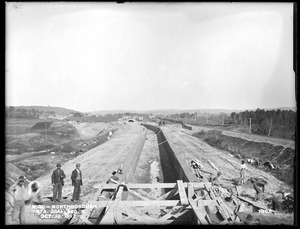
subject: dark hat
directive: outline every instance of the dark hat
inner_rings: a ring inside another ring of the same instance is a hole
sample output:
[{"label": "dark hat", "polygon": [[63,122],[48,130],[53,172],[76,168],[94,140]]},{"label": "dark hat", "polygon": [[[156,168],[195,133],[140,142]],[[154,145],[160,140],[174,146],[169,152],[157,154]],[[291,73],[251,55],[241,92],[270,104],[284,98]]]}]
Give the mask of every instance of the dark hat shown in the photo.
[{"label": "dark hat", "polygon": [[25,177],[23,176],[19,176],[18,179],[19,181],[23,181],[24,182],[25,181]]},{"label": "dark hat", "polygon": [[217,175],[221,175],[222,173],[223,172],[219,171],[218,170]]},{"label": "dark hat", "polygon": [[61,164],[59,163],[55,166],[57,167],[61,167]]}]

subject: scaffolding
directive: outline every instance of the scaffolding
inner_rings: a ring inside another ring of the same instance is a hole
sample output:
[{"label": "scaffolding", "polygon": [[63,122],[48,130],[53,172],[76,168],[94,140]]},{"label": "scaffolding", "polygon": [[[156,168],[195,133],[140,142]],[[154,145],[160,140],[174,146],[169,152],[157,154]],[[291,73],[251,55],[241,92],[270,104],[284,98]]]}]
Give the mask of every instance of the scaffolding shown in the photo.
[{"label": "scaffolding", "polygon": [[[74,217],[69,224],[86,224],[90,225],[113,224],[121,225],[144,224],[156,225],[173,224],[187,224],[196,225],[240,223],[241,219],[236,215],[234,210],[226,204],[218,193],[209,182],[193,183],[188,182],[184,184],[182,180],[177,180],[177,183],[132,184],[105,184],[95,185],[94,188],[98,188],[99,194],[96,201],[88,201],[86,205],[91,205],[95,208],[86,208],[78,218]],[[153,188],[158,189],[164,189],[164,194],[159,197],[155,197],[146,191]],[[239,207],[237,201],[233,201],[235,208]]]}]

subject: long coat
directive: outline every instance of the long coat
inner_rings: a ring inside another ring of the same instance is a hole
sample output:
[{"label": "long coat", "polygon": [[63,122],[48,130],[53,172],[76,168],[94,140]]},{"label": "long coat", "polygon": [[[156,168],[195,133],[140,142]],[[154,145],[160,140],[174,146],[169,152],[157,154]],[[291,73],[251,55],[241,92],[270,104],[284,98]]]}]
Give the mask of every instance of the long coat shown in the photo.
[{"label": "long coat", "polygon": [[[75,181],[78,175],[78,173],[77,169],[74,169],[72,172],[71,178],[72,182],[72,186],[75,186]],[[81,185],[83,185],[82,180],[82,173],[80,169],[80,174],[81,178],[80,182],[81,180]]]},{"label": "long coat", "polygon": [[[64,171],[60,169],[60,170],[57,169],[53,171],[51,179],[52,185],[53,183],[55,184],[60,182],[60,184],[61,182],[63,186],[64,184],[64,180],[62,180],[66,177]],[[60,172],[60,178],[59,175],[59,170]]]}]

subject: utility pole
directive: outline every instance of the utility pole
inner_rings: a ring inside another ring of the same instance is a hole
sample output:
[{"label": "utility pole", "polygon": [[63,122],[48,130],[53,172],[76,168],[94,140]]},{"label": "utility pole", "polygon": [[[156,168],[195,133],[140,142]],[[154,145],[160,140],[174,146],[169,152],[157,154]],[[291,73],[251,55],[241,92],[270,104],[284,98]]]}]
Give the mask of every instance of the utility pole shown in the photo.
[{"label": "utility pole", "polygon": [[195,121],[196,123],[196,118],[197,114],[195,111]]},{"label": "utility pole", "polygon": [[[47,122],[45,122],[46,135],[46,143],[47,141]],[[46,118],[46,120],[47,120],[47,119]]]},{"label": "utility pole", "polygon": [[223,114],[221,114],[221,121],[222,125],[224,125]]},{"label": "utility pole", "polygon": [[250,120],[250,125],[249,132],[251,135],[251,119],[253,118],[249,118]]},{"label": "utility pole", "polygon": [[270,135],[270,134],[272,126],[272,119],[271,117],[271,122],[268,134],[269,137]]},{"label": "utility pole", "polygon": [[186,114],[186,123],[187,121],[187,112]]}]

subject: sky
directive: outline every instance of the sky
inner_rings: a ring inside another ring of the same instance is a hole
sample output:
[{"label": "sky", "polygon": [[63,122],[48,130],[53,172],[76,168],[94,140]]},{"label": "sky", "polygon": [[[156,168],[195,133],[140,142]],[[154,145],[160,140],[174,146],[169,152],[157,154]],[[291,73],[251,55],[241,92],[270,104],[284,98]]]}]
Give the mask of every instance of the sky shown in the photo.
[{"label": "sky", "polygon": [[84,112],[103,110],[138,110],[171,109],[245,109],[287,107],[296,107],[295,94],[295,75],[293,69],[293,3],[123,3],[76,3],[42,2],[22,3],[8,2],[6,6],[6,54],[5,95],[6,105],[17,106],[28,106],[32,105],[64,107]]}]

